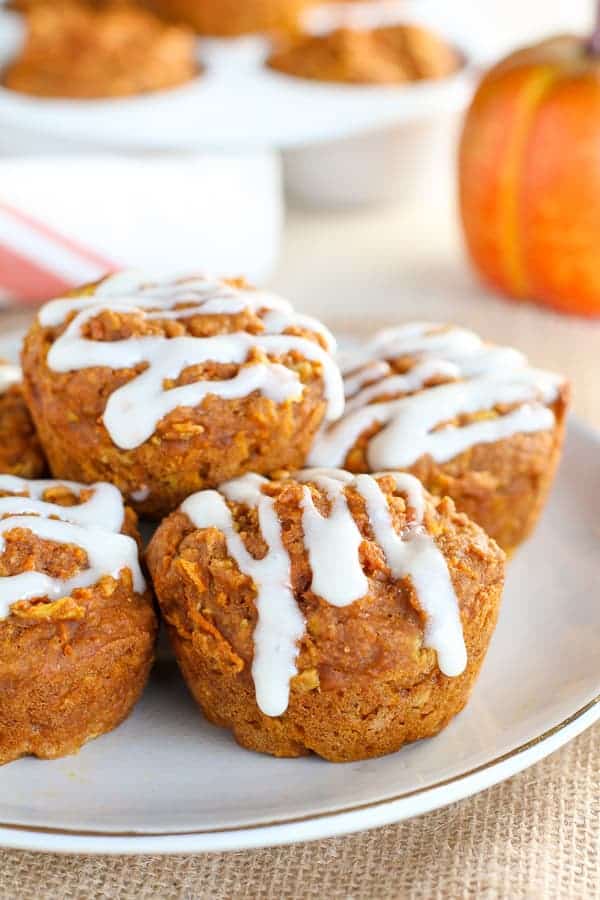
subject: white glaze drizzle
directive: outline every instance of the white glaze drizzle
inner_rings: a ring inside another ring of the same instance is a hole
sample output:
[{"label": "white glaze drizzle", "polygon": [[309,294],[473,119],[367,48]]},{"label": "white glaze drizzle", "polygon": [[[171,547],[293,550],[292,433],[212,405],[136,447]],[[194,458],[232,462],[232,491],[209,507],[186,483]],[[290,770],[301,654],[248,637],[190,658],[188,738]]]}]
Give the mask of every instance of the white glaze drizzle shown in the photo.
[{"label": "white glaze drizzle", "polygon": [[363,538],[350,511],[343,488],[354,480],[345,481],[326,472],[308,470],[299,473],[298,480],[311,481],[326,493],[331,505],[328,515],[322,515],[315,507],[309,487],[305,487],[302,503],[303,514],[302,521],[305,540],[312,572],[312,591],[336,607],[344,607],[366,595],[370,586],[360,560],[359,551]]},{"label": "white glaze drizzle", "polygon": [[130,498],[135,502],[143,502],[149,498],[151,491],[147,485],[144,485],[139,488],[135,490],[130,492]]},{"label": "white glaze drizzle", "polygon": [[[438,462],[446,462],[479,443],[491,443],[513,435],[551,429],[555,421],[554,412],[546,405],[556,400],[562,379],[556,375],[529,367],[526,358],[515,349],[485,344],[473,331],[430,323],[414,323],[382,332],[345,361],[346,411],[340,420],[321,430],[309,455],[310,465],[339,466],[362,434],[376,425],[383,426],[369,441],[367,451],[368,467],[375,470],[410,466],[427,453]],[[503,404],[518,406],[506,414],[460,426],[449,426],[435,430],[440,425],[462,415],[486,411]],[[392,374],[388,361],[397,357],[412,357],[414,365],[404,374]],[[393,400],[378,399],[395,393],[409,394]],[[430,381],[441,378],[453,380],[431,386]],[[388,371],[375,365],[382,362],[388,365]]]},{"label": "white glaze drizzle", "polygon": [[440,360],[425,360],[416,365],[405,374],[390,375],[375,382],[370,383],[362,389],[350,395],[345,407],[345,414],[365,406],[375,399],[389,394],[400,393],[411,393],[422,389],[429,380],[442,377],[457,378],[460,374],[458,367],[453,363]]},{"label": "white glaze drizzle", "polygon": [[[458,605],[446,561],[432,538],[422,525],[422,510],[416,515],[419,526],[412,529],[404,538],[395,531],[386,500],[376,480],[366,475],[358,475],[355,484],[365,501],[376,541],[383,550],[392,575],[396,579],[410,577],[420,605],[426,616],[424,645],[436,649],[440,671],[449,676],[457,676],[463,672],[467,663],[467,657]],[[393,473],[397,489],[409,496],[418,492],[412,475]]]},{"label": "white glaze drizzle", "polygon": [[[8,514],[33,515],[58,518],[65,521],[84,526],[100,527],[104,530],[119,532],[123,526],[124,510],[121,494],[114,485],[102,482],[87,486],[72,481],[41,480],[31,480],[9,475],[0,475],[0,491],[15,495],[26,495],[0,497],[0,517]],[[88,499],[70,507],[47,502],[42,499],[47,490],[59,487],[65,488],[75,495],[79,495],[83,490],[92,492]]]},{"label": "white glaze drizzle", "polygon": [[[308,484],[303,489],[302,507],[304,539],[312,571],[311,590],[326,602],[339,607],[346,606],[366,595],[370,586],[360,563],[359,549],[363,539],[348,506],[344,488],[351,486],[364,498],[375,538],[383,550],[393,578],[411,578],[426,620],[424,645],[436,650],[441,671],[450,676],[460,675],[467,663],[457,600],[445,560],[423,523],[425,504],[423,487],[413,476],[391,473],[398,490],[405,495],[414,516],[402,535],[395,533],[386,497],[373,475],[354,476],[342,470],[314,469],[301,471],[295,477],[302,482],[314,484],[326,493],[331,504],[328,517],[316,510]],[[291,562],[283,543],[281,526],[273,499],[261,491],[267,479],[251,474],[226,483],[217,491],[204,491],[189,497],[180,507],[197,528],[218,528],[225,537],[228,552],[255,585],[258,619],[254,634],[254,660],[252,670],[258,706],[267,716],[284,714],[289,701],[289,681],[296,673],[297,644],[304,632],[305,625],[291,588]],[[225,499],[257,508],[261,534],[268,548],[263,559],[255,559],[247,550],[235,528],[232,515]]]},{"label": "white glaze drizzle", "polygon": [[[41,598],[51,601],[70,595],[75,589],[92,586],[106,574],[118,579],[121,570],[129,568],[132,574],[134,591],[142,593],[145,589],[145,581],[139,564],[137,543],[131,537],[120,533],[124,518],[123,502],[119,491],[111,484],[99,483],[89,486],[68,482],[46,480],[34,481],[7,475],[0,475],[0,491],[15,492],[26,495],[0,497],[0,555],[5,551],[4,534],[18,528],[26,529],[41,539],[59,543],[75,545],[86,551],[88,566],[69,579],[52,578],[44,573],[29,571],[12,576],[0,577],[0,620],[10,615],[10,606],[19,601]],[[86,501],[67,507],[42,500],[45,491],[53,487],[65,487],[77,494],[91,489],[92,494]]]},{"label": "white glaze drizzle", "polygon": [[20,382],[22,375],[20,367],[12,364],[0,362],[0,395],[6,392],[11,386]]},{"label": "white glaze drizzle", "polygon": [[[267,715],[276,717],[286,711],[289,698],[289,681],[296,673],[297,643],[304,633],[305,623],[296,603],[290,582],[290,560],[282,541],[280,523],[271,498],[261,492],[261,485],[266,481],[259,476],[250,474],[222,485],[219,491],[204,491],[191,496],[180,507],[197,528],[217,527],[225,537],[228,552],[236,561],[241,571],[253,580],[256,592],[256,604],[258,619],[254,633],[254,657],[252,669],[258,707]],[[249,553],[234,526],[231,513],[222,494],[232,501],[257,508],[260,529],[268,549],[264,559],[256,559]]]},{"label": "white glaze drizzle", "polygon": [[[391,373],[391,366],[386,360],[374,360],[367,363],[355,372],[344,377],[344,386],[346,397],[352,397],[357,394],[365,387],[387,376]],[[340,361],[340,357],[338,357],[338,362]],[[343,372],[343,366],[340,366]]]},{"label": "white glaze drizzle", "polygon": [[[49,350],[47,364],[54,372],[70,372],[98,366],[106,366],[117,369],[148,365],[142,372],[109,396],[102,419],[114,443],[122,449],[133,449],[151,437],[161,419],[177,407],[195,407],[209,394],[229,399],[245,397],[256,390],[276,403],[300,400],[304,387],[296,372],[270,360],[269,356],[297,352],[307,359],[321,364],[328,407],[325,419],[332,421],[342,414],[344,402],[343,387],[339,371],[331,355],[335,348],[334,338],[321,323],[296,313],[287,301],[270,293],[240,289],[214,279],[194,278],[154,284],[135,273],[120,273],[102,282],[91,296],[58,299],[46,304],[39,313],[40,324],[45,327],[58,327],[73,313],[73,318]],[[170,338],[150,335],[104,342],[82,337],[82,330],[86,323],[104,311],[138,315],[145,319],[184,318],[214,315],[234,315],[248,309],[261,317],[264,331],[256,335],[243,331],[203,338],[188,335]],[[186,368],[207,362],[230,363],[241,366],[237,374],[229,379],[198,381],[165,390],[164,381],[177,379]],[[313,340],[283,332],[293,327],[310,329],[322,336],[328,349],[324,349]],[[262,351],[263,358],[250,365],[244,365],[253,349]]]}]

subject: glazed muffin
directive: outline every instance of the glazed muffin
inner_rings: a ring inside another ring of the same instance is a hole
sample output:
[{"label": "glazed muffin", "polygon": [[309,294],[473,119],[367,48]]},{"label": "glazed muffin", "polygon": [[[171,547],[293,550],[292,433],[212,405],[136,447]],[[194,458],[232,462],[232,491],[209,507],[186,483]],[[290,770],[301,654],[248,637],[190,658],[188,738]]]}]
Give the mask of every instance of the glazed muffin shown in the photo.
[{"label": "glazed muffin", "polygon": [[53,758],[75,752],[87,741],[115,728],[129,713],[143,689],[152,665],[157,620],[139,563],[135,513],[124,508],[120,494],[112,485],[98,484],[90,487],[50,481],[31,481],[4,475],[0,477],[0,726],[0,765],[25,755]]},{"label": "glazed muffin", "polygon": [[22,394],[21,381],[21,371],[19,367],[0,361],[0,472],[34,479],[44,474],[46,465],[38,438]]},{"label": "glazed muffin", "polygon": [[184,23],[203,35],[229,37],[262,32],[279,31],[288,32],[297,30],[301,12],[316,0],[149,0],[149,5],[160,14],[173,21]]},{"label": "glazed muffin", "polygon": [[383,331],[355,354],[350,354],[342,365],[345,375],[346,408],[342,418],[320,434],[310,454],[312,465],[344,466],[354,473],[389,469],[407,471],[417,476],[432,494],[451,497],[459,510],[464,512],[510,553],[536,526],[560,459],[570,388],[562,377],[529,367],[524,356],[515,350],[486,343],[473,333],[462,328],[428,323],[415,323]]},{"label": "glazed muffin", "polygon": [[397,84],[425,79],[433,79],[448,76],[460,66],[460,58],[454,49],[430,30],[414,25],[393,25],[372,29],[339,28],[324,34],[308,35],[295,39],[272,54],[268,62],[269,67],[286,74],[302,78],[330,82],[341,82],[361,84]]},{"label": "glazed muffin", "polygon": [[448,500],[434,500],[414,477],[402,473],[354,476],[341,470],[303,470],[294,477],[271,481],[251,474],[189,497],[178,510],[161,523],[148,548],[147,561],[175,654],[189,689],[210,722],[229,728],[241,746],[282,757],[315,753],[330,761],[358,760],[393,752],[405,743],[436,734],[464,707],[478,674],[496,622],[503,584],[505,558],[502,550]]},{"label": "glazed muffin", "polygon": [[269,293],[251,290],[241,283],[195,278],[157,284],[124,272],[82,290],[81,294],[44,305],[23,344],[24,391],[53,475],[87,483],[98,480],[114,482],[140,513],[158,517],[174,509],[189,494],[251,470],[265,475],[283,467],[300,468],[322,421],[340,416],[343,406],[343,387],[340,372],[331,355],[334,340],[319,322],[296,314],[287,302]]},{"label": "glazed muffin", "polygon": [[185,28],[164,23],[150,12],[117,2],[95,7],[70,1],[63,3],[40,2],[33,5],[26,13],[27,34],[22,51],[4,72],[4,85],[12,90],[41,97],[90,98],[105,98],[131,95],[170,88],[186,83],[198,73],[193,34]]}]

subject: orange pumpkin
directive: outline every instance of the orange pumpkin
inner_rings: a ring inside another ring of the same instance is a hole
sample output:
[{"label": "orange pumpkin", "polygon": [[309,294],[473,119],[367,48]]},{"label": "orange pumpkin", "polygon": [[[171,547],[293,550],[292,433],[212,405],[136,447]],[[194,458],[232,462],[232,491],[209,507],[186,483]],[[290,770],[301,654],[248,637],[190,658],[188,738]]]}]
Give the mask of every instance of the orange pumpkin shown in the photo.
[{"label": "orange pumpkin", "polygon": [[467,115],[460,144],[459,163],[460,208],[467,246],[474,264],[488,282],[514,298],[539,301],[564,312],[600,317],[600,58],[593,44],[565,35],[516,52],[489,71],[480,84]]}]

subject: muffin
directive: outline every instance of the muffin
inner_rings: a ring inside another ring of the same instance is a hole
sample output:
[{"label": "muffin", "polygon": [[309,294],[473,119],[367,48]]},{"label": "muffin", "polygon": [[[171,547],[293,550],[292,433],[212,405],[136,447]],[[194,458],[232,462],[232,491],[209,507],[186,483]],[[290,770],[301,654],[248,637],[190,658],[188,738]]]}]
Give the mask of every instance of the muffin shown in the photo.
[{"label": "muffin", "polygon": [[455,50],[432,31],[415,25],[392,25],[371,29],[338,28],[324,34],[305,35],[290,42],[274,52],[268,61],[269,67],[288,75],[314,80],[363,84],[397,84],[425,79],[433,79],[448,76],[460,66],[460,59]]},{"label": "muffin", "polygon": [[407,471],[417,476],[432,494],[449,497],[509,553],[527,537],[535,526],[553,480],[560,457],[570,390],[563,377],[529,367],[526,358],[516,350],[485,343],[471,331],[447,325],[415,323],[381,332],[362,350],[348,356],[343,365],[347,403],[342,419],[322,431],[310,454],[311,465],[342,466],[355,473],[389,469]]},{"label": "muffin", "polygon": [[198,72],[193,34],[185,28],[164,23],[150,12],[117,2],[95,7],[70,1],[63,3],[40,2],[33,5],[26,13],[27,34],[23,48],[18,56],[6,69],[3,79],[5,86],[15,91],[42,97],[87,98],[105,98],[131,95],[170,88],[189,82]]},{"label": "muffin", "polygon": [[271,294],[249,289],[244,284],[198,277],[157,284],[132,274],[123,273],[81,290],[80,294],[48,303],[41,310],[23,345],[24,391],[53,475],[87,483],[98,480],[114,482],[140,513],[157,518],[171,511],[188,495],[249,471],[265,474],[284,468],[300,468],[322,421],[340,416],[343,406],[343,383],[332,355],[333,339],[319,322],[296,314],[287,302]]},{"label": "muffin", "polygon": [[129,713],[143,690],[152,662],[157,620],[139,563],[135,513],[125,508],[118,490],[109,484],[87,486],[49,481],[29,481],[3,474],[0,478],[0,724],[0,765],[25,755],[53,758],[75,752],[87,741],[115,728]]},{"label": "muffin", "polygon": [[301,12],[315,0],[149,0],[149,5],[160,14],[171,20],[186,24],[202,35],[229,37],[262,32],[278,31],[289,32],[298,29]]},{"label": "muffin", "polygon": [[314,753],[330,761],[360,760],[395,751],[405,743],[436,734],[464,707],[482,663],[496,622],[504,578],[504,553],[481,529],[456,511],[451,499],[435,500],[413,476],[398,473],[354,476],[341,470],[306,470],[274,482],[249,473],[214,490],[196,493],[160,524],[147,550],[147,561],[175,654],[189,689],[209,721],[230,729],[242,747],[289,758]]},{"label": "muffin", "polygon": [[46,466],[42,450],[22,394],[21,382],[21,372],[19,367],[0,361],[0,472],[34,479],[44,474]]}]

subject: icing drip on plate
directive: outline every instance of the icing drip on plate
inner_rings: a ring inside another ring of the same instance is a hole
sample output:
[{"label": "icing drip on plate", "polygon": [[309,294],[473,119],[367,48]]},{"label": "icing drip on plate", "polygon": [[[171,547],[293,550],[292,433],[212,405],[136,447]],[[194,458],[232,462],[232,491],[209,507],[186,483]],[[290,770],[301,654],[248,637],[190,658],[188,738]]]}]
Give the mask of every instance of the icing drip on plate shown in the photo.
[{"label": "icing drip on plate", "polygon": [[0,395],[6,392],[11,386],[20,382],[22,375],[20,367],[12,364],[0,362]]},{"label": "icing drip on plate", "polygon": [[[321,430],[309,456],[312,465],[340,466],[363,433],[379,425],[377,433],[368,441],[367,454],[369,469],[408,468],[424,455],[429,455],[438,462],[446,462],[477,444],[494,442],[518,434],[552,429],[555,421],[554,412],[547,406],[557,399],[562,379],[550,373],[529,367],[526,358],[514,349],[486,344],[474,333],[461,328],[425,323],[415,323],[382,332],[364,347],[348,357],[343,365],[347,409],[340,420]],[[473,421],[464,425],[444,425],[459,417],[493,410],[498,406],[515,407],[502,414]],[[397,358],[409,359],[413,365],[401,374],[394,373],[389,361]]]},{"label": "icing drip on plate", "polygon": [[[109,396],[103,416],[103,422],[113,442],[123,450],[135,449],[151,437],[161,419],[177,408],[198,406],[209,394],[226,399],[243,398],[257,391],[277,403],[301,400],[303,387],[297,372],[269,358],[294,352],[321,365],[327,403],[326,419],[331,422],[342,414],[344,402],[341,376],[331,354],[335,348],[335,340],[321,323],[296,313],[287,301],[270,293],[237,288],[218,280],[195,278],[155,284],[134,273],[120,273],[101,283],[93,295],[54,300],[44,306],[38,316],[43,327],[58,327],[74,316],[49,350],[47,361],[51,371],[65,373],[99,366],[121,369],[145,365],[144,370]],[[112,341],[97,341],[83,335],[86,324],[104,311],[141,316],[145,320],[178,319],[205,316],[241,314],[247,309],[260,318],[264,330],[257,334],[241,331],[208,337],[147,335]],[[239,365],[237,374],[228,379],[199,381],[166,389],[164,381],[177,379],[186,368],[210,362]],[[305,328],[321,336],[327,351],[313,340],[285,332],[292,328]],[[256,350],[261,357],[250,364],[245,363]]]},{"label": "icing drip on plate", "polygon": [[[424,490],[419,481],[408,474],[390,473],[413,512],[413,519],[401,535],[395,532],[386,496],[373,475],[354,476],[342,470],[308,469],[294,476],[302,482],[312,483],[327,494],[331,504],[328,517],[315,508],[309,484],[303,486],[302,515],[304,538],[312,572],[312,591],[326,602],[339,607],[347,606],[369,593],[369,584],[361,564],[359,552],[363,539],[349,508],[344,488],[351,487],[364,498],[376,541],[383,551],[394,579],[410,578],[426,617],[424,644],[436,650],[441,671],[448,676],[457,676],[464,670],[467,660],[458,604],[445,559],[423,524],[425,505]],[[262,492],[267,479],[251,474],[226,483],[217,491],[203,491],[191,496],[180,507],[196,528],[217,528],[225,537],[228,552],[242,572],[254,581],[258,619],[254,634],[254,658],[252,670],[258,707],[267,715],[276,716],[285,713],[289,700],[290,680],[297,673],[296,662],[299,641],[304,633],[305,623],[291,587],[291,562],[282,538],[282,529],[273,498]],[[268,548],[263,559],[256,559],[247,550],[236,529],[227,500],[257,509],[261,535]]]},{"label": "icing drip on plate", "polygon": [[[7,617],[13,604],[19,601],[43,598],[51,601],[70,595],[75,589],[93,586],[105,575],[118,579],[120,571],[127,568],[131,571],[134,590],[139,593],[145,591],[145,581],[139,564],[137,543],[131,537],[120,533],[124,518],[123,502],[119,491],[112,485],[100,483],[88,487],[71,482],[53,481],[31,481],[7,475],[0,475],[0,492],[10,492],[11,496],[0,497],[0,556],[5,550],[4,535],[15,529],[25,529],[41,539],[61,544],[75,545],[86,552],[88,563],[87,567],[68,579],[53,578],[41,572],[29,571],[10,576],[0,577],[0,620]],[[72,506],[62,506],[42,499],[46,490],[63,486],[77,495],[84,489],[92,492],[89,498]],[[22,494],[14,497],[13,492]]]}]

